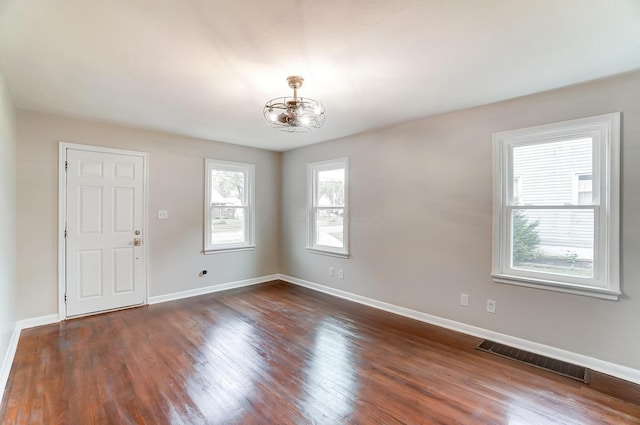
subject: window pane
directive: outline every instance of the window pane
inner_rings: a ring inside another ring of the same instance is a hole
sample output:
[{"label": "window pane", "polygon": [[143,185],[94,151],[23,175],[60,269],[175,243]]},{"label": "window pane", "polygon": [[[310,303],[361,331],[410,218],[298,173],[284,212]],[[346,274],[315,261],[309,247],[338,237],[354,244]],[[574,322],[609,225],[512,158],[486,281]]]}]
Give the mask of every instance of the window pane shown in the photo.
[{"label": "window pane", "polygon": [[315,220],[316,238],[316,244],[324,246],[340,248],[344,248],[343,237],[343,233],[344,229],[343,225],[344,217],[344,208],[337,208],[327,209],[321,208],[316,210]]},{"label": "window pane", "polygon": [[512,211],[512,268],[543,273],[548,273],[593,278],[594,226],[594,210],[566,210],[542,209],[536,210],[518,209]]},{"label": "window pane", "polygon": [[592,189],[592,175],[580,174],[582,175],[578,175],[578,190],[581,191],[591,191]]},{"label": "window pane", "polygon": [[578,204],[581,205],[587,205],[592,204],[592,192],[590,191],[588,192],[579,192],[578,195]]},{"label": "window pane", "polygon": [[226,207],[211,207],[211,240],[212,244],[241,243],[245,241],[245,230],[244,226],[245,208]]},{"label": "window pane", "polygon": [[520,177],[514,177],[512,185],[512,196],[513,194],[512,204],[516,205],[520,204],[520,202],[522,195],[522,178]]},{"label": "window pane", "polygon": [[238,206],[245,205],[245,173],[241,171],[232,171],[213,169],[211,172],[211,205],[223,205]]},{"label": "window pane", "polygon": [[[577,173],[592,176],[592,140],[589,138],[520,146],[514,146],[513,151],[513,175],[521,178],[522,185],[518,188],[513,188],[513,194],[518,193],[514,200],[515,205],[570,205],[576,203],[579,197],[575,196],[576,186],[575,181]],[[582,181],[583,185],[587,185],[587,181]]]},{"label": "window pane", "polygon": [[316,206],[326,207],[329,206],[344,206],[345,169],[339,169],[319,171],[317,175],[317,179]]},{"label": "window pane", "polygon": [[593,200],[593,194],[592,189],[593,185],[592,176],[591,174],[581,174],[577,176],[577,185],[576,189],[577,193],[577,200],[579,205],[585,205],[592,204]]}]

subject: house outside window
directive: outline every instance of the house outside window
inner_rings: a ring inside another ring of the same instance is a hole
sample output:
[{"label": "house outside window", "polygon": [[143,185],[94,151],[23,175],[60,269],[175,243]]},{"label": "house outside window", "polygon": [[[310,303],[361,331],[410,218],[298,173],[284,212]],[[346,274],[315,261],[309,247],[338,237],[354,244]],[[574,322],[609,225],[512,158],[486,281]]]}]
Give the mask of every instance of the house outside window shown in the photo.
[{"label": "house outside window", "polygon": [[619,114],[608,114],[601,116],[494,134],[494,230],[492,275],[495,281],[613,299],[619,296],[619,129]]},{"label": "house outside window", "polygon": [[518,203],[522,196],[522,191],[523,183],[522,178],[521,176],[517,176],[513,178],[512,195],[512,202],[517,203]]},{"label": "house outside window", "polygon": [[248,164],[206,159],[205,164],[205,220],[204,249],[205,253],[211,253],[235,250],[250,249],[254,247],[254,180],[255,168],[254,164]]},{"label": "house outside window", "polygon": [[575,189],[574,201],[580,205],[587,205],[592,203],[593,189],[593,178],[591,172],[587,173],[576,173],[574,185]]},{"label": "house outside window", "polygon": [[309,189],[308,200],[308,242],[307,247],[308,251],[348,258],[348,162],[347,158],[333,160],[308,164],[308,180],[307,185]]}]

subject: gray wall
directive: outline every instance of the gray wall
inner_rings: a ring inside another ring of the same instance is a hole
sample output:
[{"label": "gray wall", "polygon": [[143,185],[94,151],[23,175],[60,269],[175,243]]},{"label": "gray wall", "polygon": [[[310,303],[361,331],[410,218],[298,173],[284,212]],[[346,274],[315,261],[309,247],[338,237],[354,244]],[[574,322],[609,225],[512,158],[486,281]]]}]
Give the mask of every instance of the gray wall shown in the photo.
[{"label": "gray wall", "polygon": [[[19,297],[17,319],[57,313],[57,169],[58,141],[144,151],[150,154],[149,280],[151,297],[279,272],[431,314],[640,369],[640,261],[640,191],[640,72],[421,120],[399,126],[294,150],[283,154],[162,133],[18,110],[17,211]],[[494,132],[612,112],[623,111],[622,244],[622,288],[625,295],[617,302],[493,283],[489,276],[491,263],[492,157],[491,136]],[[230,254],[202,255],[203,189],[203,161],[206,157],[257,164],[257,250]],[[306,253],[306,163],[349,156],[351,213],[351,259],[345,259]],[[3,90],[1,175],[0,186],[10,201],[2,203],[0,222],[7,238],[2,237],[2,263],[0,315],[2,349],[15,322],[11,307],[15,276],[12,232],[16,209],[12,208],[14,139],[11,124],[12,109]],[[498,301],[495,316],[483,311],[487,297]],[[345,279],[328,278],[328,266],[345,270]],[[457,306],[460,292],[469,293],[471,305],[467,308]],[[170,220],[156,221],[156,209],[169,209]],[[210,272],[205,278],[197,276],[205,266]]]},{"label": "gray wall", "polygon": [[[149,152],[149,227],[147,235],[149,271],[149,296],[155,296],[278,273],[280,226],[279,214],[281,154],[268,151],[138,129],[55,116],[19,110],[17,116],[19,142],[17,148],[18,163],[17,182],[18,273],[19,287],[18,317],[22,319],[57,313],[58,141]],[[201,255],[203,231],[204,161],[206,157],[224,160],[252,163],[256,164],[256,250],[209,255]],[[156,219],[158,209],[168,209],[169,219],[160,221]],[[210,272],[204,277],[198,275],[204,267]]]},{"label": "gray wall", "polygon": [[16,136],[15,111],[9,91],[2,74],[0,74],[0,210],[0,346],[0,367],[4,360],[12,333],[15,327],[16,319],[15,307],[17,298],[16,254],[16,167],[15,163],[16,155]]},{"label": "gray wall", "polygon": [[[398,126],[286,152],[283,158],[282,273],[335,288],[472,325],[627,366],[640,370],[640,141],[640,72],[420,120]],[[606,113],[623,111],[622,242],[622,288],[625,295],[617,302],[495,283],[490,279],[492,232],[492,132],[508,130]],[[349,156],[351,215],[351,259],[341,259],[306,252],[305,204],[306,200],[306,163]],[[344,280],[328,277],[328,266],[345,270]],[[485,313],[486,298],[497,300],[497,314]],[[470,307],[458,306],[461,291],[470,295]]]}]

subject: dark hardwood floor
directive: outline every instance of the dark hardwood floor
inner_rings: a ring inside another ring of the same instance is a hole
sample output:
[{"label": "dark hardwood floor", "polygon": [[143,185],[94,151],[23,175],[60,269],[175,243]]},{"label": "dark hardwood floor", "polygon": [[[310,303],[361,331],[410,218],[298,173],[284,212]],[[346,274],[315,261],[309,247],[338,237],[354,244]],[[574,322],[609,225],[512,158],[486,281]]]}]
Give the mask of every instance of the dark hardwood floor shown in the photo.
[{"label": "dark hardwood floor", "polygon": [[0,411],[1,424],[346,424],[640,424],[640,401],[632,392],[626,401],[603,393],[578,382],[473,349],[478,339],[424,324],[280,282],[100,315],[23,331]]}]

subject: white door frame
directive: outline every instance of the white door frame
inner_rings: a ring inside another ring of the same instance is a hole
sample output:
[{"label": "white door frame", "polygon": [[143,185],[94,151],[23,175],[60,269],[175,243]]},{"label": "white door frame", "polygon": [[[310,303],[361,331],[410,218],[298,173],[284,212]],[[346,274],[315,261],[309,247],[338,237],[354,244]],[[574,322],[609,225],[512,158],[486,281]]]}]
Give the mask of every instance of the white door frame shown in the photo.
[{"label": "white door frame", "polygon": [[145,262],[144,297],[144,304],[148,304],[148,243],[145,243],[149,240],[148,227],[148,182],[149,178],[148,153],[95,146],[70,143],[59,141],[58,182],[58,316],[60,321],[67,320],[67,312],[65,299],[66,285],[66,242],[65,238],[66,216],[66,173],[65,169],[66,153],[67,149],[72,149],[91,152],[119,154],[141,156],[143,160],[143,225],[142,234],[146,236],[143,246]]}]

